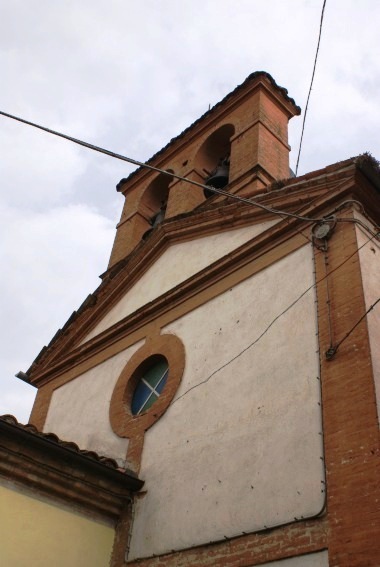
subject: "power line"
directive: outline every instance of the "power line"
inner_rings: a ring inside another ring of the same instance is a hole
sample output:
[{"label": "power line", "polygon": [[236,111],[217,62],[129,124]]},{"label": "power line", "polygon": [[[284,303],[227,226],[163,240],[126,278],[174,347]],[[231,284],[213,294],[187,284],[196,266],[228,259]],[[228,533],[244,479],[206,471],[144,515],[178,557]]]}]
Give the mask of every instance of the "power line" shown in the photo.
[{"label": "power line", "polygon": [[[73,137],[19,117],[0,111],[1,115],[19,122],[36,128],[56,136],[67,140],[92,150],[126,162],[144,168],[175,178],[231,199],[251,205],[270,213],[280,216],[284,219],[291,218],[314,223],[326,221],[331,217],[331,215],[320,218],[312,218],[270,207],[251,199],[239,196],[224,190],[212,187],[163,169],[135,159],[122,155]],[[307,241],[312,242],[302,231],[296,228],[297,232],[303,236]],[[335,219],[339,222],[353,219]]]},{"label": "power line", "polygon": [[[217,188],[200,183],[190,179],[140,161],[122,155],[59,132],[2,111],[0,111],[0,115],[4,116],[62,138],[92,150],[129,163],[170,176],[215,193],[242,202],[255,206],[267,212],[281,216],[282,218],[287,217],[309,222],[322,222],[332,218],[332,214],[344,206],[344,203],[338,206],[330,215],[320,218],[315,218],[303,216],[296,213],[291,213],[266,206],[254,200],[242,197]],[[311,289],[324,279],[324,277],[306,290],[289,306],[272,321],[259,337],[234,357],[217,369],[202,382],[192,387],[178,398],[173,401],[173,404],[180,399],[190,391],[199,386],[207,382],[218,372],[230,364],[258,342],[269,330],[276,321],[290,309]],[[362,222],[357,219],[351,218],[342,218],[334,220],[349,222],[356,222],[365,226]],[[371,232],[372,236],[363,246],[374,238],[380,233],[374,234],[366,225],[365,228]],[[301,231],[296,231],[302,234],[307,240],[311,240]],[[341,264],[336,269],[345,263],[352,255]],[[332,273],[334,270],[325,275],[325,277]],[[315,65],[314,67],[313,75],[314,77]],[[326,2],[325,0],[323,10]]]},{"label": "power line", "polygon": [[[341,263],[305,290],[289,305],[278,315],[273,319],[260,335],[237,354],[215,370],[202,381],[192,386],[177,398],[176,397],[170,405],[172,405],[184,397],[193,390],[205,384],[214,376],[233,362],[258,343],[262,338],[278,320],[300,301],[306,294],[333,273],[340,268],[355,255],[365,246],[380,235],[380,231],[370,235],[372,236],[359,247]],[[366,315],[380,300],[380,297],[368,310],[354,326],[336,346],[334,354],[339,347]]]},{"label": "power line", "polygon": [[[283,218],[292,218],[303,221],[316,223],[326,221],[332,216],[330,215],[320,218],[309,217],[273,208],[265,205],[252,199],[243,197],[229,192],[222,189],[218,189],[198,182],[194,180],[184,177],[174,173],[138,160],[122,155],[73,137],[19,117],[0,111],[1,115],[19,122],[36,128],[61,138],[65,139],[81,146],[140,167],[148,169],[191,184],[219,195],[254,206],[271,214],[279,215]],[[303,233],[297,230],[301,234],[310,241]],[[340,222],[347,219],[336,219]]]},{"label": "power line", "polygon": [[128,157],[89,143],[46,127],[26,120],[11,114],[0,111],[1,115],[19,122],[36,128],[84,147],[143,168],[145,168],[191,184],[219,195],[255,206],[267,212],[284,217],[294,218],[300,220],[314,222],[322,222],[325,218],[311,218],[269,207],[252,199],[246,198],[229,192],[222,189],[218,189],[179,175],[174,173]]},{"label": "power line", "polygon": [[314,63],[311,81],[304,113],[302,128],[300,142],[298,155],[297,159],[295,175],[297,176],[300,157],[305,126],[305,122],[311,93],[316,67],[318,56],[321,37],[323,20],[325,7],[326,3],[326,0],[324,0],[321,14],[320,23],[319,34],[317,46]]}]

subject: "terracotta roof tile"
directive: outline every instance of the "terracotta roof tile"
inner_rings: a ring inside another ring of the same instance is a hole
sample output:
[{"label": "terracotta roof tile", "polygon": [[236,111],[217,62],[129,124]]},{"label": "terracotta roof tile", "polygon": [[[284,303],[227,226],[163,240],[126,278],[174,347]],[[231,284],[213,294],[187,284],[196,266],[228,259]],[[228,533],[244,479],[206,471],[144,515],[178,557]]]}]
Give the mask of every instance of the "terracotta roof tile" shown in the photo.
[{"label": "terracotta roof tile", "polygon": [[61,440],[56,434],[50,432],[46,433],[39,431],[33,424],[20,424],[14,415],[7,414],[0,416],[0,421],[9,424],[25,431],[34,436],[40,437],[46,440],[56,444],[61,447],[83,456],[87,458],[98,462],[107,467],[117,470],[122,473],[124,473],[137,478],[136,474],[132,471],[128,469],[120,468],[118,464],[114,459],[100,455],[94,451],[83,450],[79,448],[77,444],[73,442]]}]

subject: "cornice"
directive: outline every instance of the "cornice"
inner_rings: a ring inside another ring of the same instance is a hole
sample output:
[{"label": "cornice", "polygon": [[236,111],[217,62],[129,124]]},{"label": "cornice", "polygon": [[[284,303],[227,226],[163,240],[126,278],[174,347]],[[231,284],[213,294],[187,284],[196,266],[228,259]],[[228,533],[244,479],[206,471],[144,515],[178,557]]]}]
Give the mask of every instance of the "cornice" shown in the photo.
[{"label": "cornice", "polygon": [[[90,340],[69,350],[65,348],[65,354],[55,360],[51,360],[34,374],[33,381],[38,387],[49,382],[75,366],[101,354],[106,358],[113,352],[112,347],[126,336],[135,342],[145,337],[145,327],[158,319],[161,326],[178,317],[177,310],[187,311],[183,304],[190,301],[189,308],[194,308],[195,297],[197,305],[209,300],[212,293],[219,294],[224,290],[219,283],[223,281],[229,282],[229,277],[236,272],[237,282],[249,276],[260,264],[262,269],[268,265],[267,261],[257,262],[273,252],[275,258],[279,259],[281,247],[284,247],[284,255],[294,249],[292,244],[286,244],[297,237],[296,248],[308,242],[308,227],[313,223],[305,223],[296,219],[286,219],[278,223],[174,288],[115,324]],[[347,182],[344,188],[341,183],[337,189],[314,199],[312,203],[303,207],[299,213],[307,216],[327,214],[340,198],[348,196],[353,187],[351,182]],[[254,267],[247,270],[248,264]],[[230,282],[223,286],[231,286]],[[107,349],[112,349],[107,354]]]},{"label": "cornice", "polygon": [[3,416],[0,420],[0,475],[13,482],[17,482],[28,488],[36,489],[49,496],[66,502],[71,505],[78,505],[89,511],[116,520],[125,504],[131,500],[131,493],[141,488],[144,484],[132,473],[127,473],[94,458],[93,455],[79,450],[75,444],[62,442],[54,435],[39,433],[32,425],[23,426],[10,416]]},{"label": "cornice", "polygon": [[[101,319],[104,315],[139,279],[168,247],[175,243],[271,219],[275,217],[241,202],[229,202],[228,198],[221,202],[217,202],[201,209],[169,219],[154,231],[146,242],[141,242],[130,256],[106,274],[105,279],[96,291],[86,301],[87,305],[66,324],[63,331],[59,332],[49,346],[42,351],[29,371],[30,382],[35,385],[43,384],[48,375],[55,375],[58,368],[65,366],[65,362],[81,353],[83,357],[91,356],[92,349],[96,350],[104,339],[108,341],[118,326],[113,327],[82,345],[76,346]],[[324,207],[332,204],[354,190],[356,184],[361,190],[355,196],[363,200],[372,208],[379,209],[378,199],[368,178],[355,165],[352,159],[305,176],[301,179],[287,179],[280,188],[253,197],[256,201],[278,209],[293,212],[301,208],[304,215],[316,217]],[[254,253],[261,247],[263,253],[267,244],[276,246],[284,232],[296,234],[301,221],[294,219],[288,219],[277,224],[238,249],[248,256]],[[138,332],[160,307],[162,301],[164,306],[172,292],[168,292],[147,306],[138,310],[128,318],[128,332]],[[187,291],[201,283],[202,273],[207,273],[207,278],[212,280],[221,266],[223,271],[230,260],[235,257],[235,253],[230,253],[227,258],[223,258],[175,288],[174,292],[179,292],[178,301],[186,297]]]}]

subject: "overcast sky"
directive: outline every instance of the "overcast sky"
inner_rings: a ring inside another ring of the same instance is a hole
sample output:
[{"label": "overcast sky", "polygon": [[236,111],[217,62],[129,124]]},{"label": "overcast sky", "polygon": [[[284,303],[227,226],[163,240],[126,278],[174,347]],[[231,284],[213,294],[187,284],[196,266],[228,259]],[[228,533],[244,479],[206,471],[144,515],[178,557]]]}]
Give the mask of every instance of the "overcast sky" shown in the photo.
[{"label": "overcast sky", "polygon": [[[144,161],[238,85],[253,71],[266,70],[304,110],[318,38],[322,0],[43,0],[3,0],[0,19],[1,69],[0,109],[139,160]],[[123,199],[115,190],[116,183],[134,169],[127,164],[96,153],[0,116],[0,232],[2,274],[1,283],[1,350],[2,360],[0,413],[13,413],[20,421],[27,421],[36,391],[13,376],[18,370],[26,371],[40,350],[100,281],[97,276],[106,269]],[[299,175],[367,151],[380,160],[380,77],[379,38],[380,4],[377,0],[327,0],[318,64],[307,118]],[[295,166],[303,116],[290,122],[291,168]]]}]

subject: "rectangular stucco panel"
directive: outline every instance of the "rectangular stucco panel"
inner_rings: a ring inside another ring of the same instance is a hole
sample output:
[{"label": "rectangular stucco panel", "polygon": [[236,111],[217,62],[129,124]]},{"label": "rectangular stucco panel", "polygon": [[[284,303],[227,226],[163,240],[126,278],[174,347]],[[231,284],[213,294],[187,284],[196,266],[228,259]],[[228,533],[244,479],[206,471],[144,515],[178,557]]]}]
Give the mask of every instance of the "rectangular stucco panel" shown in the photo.
[{"label": "rectangular stucco panel", "polygon": [[42,567],[46,566],[63,567],[104,567],[109,564],[114,538],[114,528],[58,506],[24,494],[4,486],[0,486],[0,499],[3,510],[0,537],[0,563],[5,567]]},{"label": "rectangular stucco panel", "polygon": [[54,391],[44,427],[44,432],[53,432],[64,440],[73,441],[78,444],[81,449],[93,450],[103,455],[116,459],[120,464],[124,464],[128,445],[128,440],[117,436],[112,430],[109,419],[109,409],[112,393],[116,383],[126,363],[142,343],[139,342],[74,379]]},{"label": "rectangular stucco panel", "polygon": [[315,293],[313,288],[285,313],[265,332],[269,324],[296,300],[313,282],[313,263],[311,246],[307,245],[167,326],[161,333],[174,333],[184,342],[186,353],[186,368],[176,398],[188,393],[172,405],[165,414],[145,435],[141,473],[147,492],[136,504],[129,559],[186,548],[290,522],[295,518],[310,517],[319,513],[324,505],[324,478],[320,397],[319,362],[317,350]]},{"label": "rectangular stucco panel", "polygon": [[[358,224],[356,230],[357,234],[358,246],[360,249],[359,253],[366,308],[367,309],[379,299],[380,295],[380,247],[378,242],[374,239],[368,242],[372,235],[365,232]],[[373,369],[376,393],[376,398],[379,417],[380,413],[380,304],[378,303],[374,309],[368,313],[367,320]],[[368,225],[368,220],[357,213],[354,215]]]},{"label": "rectangular stucco panel", "polygon": [[86,337],[82,342],[86,342],[122,319],[197,273],[215,261],[229,253],[273,225],[274,221],[222,232],[212,235],[172,245],[143,275],[138,282],[106,315],[103,319]]}]

